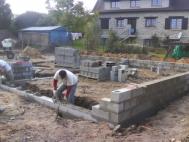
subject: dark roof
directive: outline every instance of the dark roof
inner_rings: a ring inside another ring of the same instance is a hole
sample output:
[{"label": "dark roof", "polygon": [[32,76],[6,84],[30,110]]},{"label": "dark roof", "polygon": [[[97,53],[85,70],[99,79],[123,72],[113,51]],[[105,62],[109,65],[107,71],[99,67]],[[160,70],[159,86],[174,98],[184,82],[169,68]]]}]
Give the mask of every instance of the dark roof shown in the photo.
[{"label": "dark roof", "polygon": [[183,9],[188,10],[189,10],[189,0],[170,0],[171,5],[173,9],[178,10],[185,10]]},{"label": "dark roof", "polygon": [[19,30],[22,31],[50,31],[55,30],[63,27],[59,26],[49,26],[47,27],[30,27]]},{"label": "dark roof", "polygon": [[170,0],[170,7],[164,8],[148,8],[132,9],[118,9],[104,10],[103,7],[103,1],[107,1],[105,0],[98,0],[93,10],[93,11],[97,11],[101,13],[116,13],[131,12],[161,12],[176,11],[189,11],[189,0]]}]

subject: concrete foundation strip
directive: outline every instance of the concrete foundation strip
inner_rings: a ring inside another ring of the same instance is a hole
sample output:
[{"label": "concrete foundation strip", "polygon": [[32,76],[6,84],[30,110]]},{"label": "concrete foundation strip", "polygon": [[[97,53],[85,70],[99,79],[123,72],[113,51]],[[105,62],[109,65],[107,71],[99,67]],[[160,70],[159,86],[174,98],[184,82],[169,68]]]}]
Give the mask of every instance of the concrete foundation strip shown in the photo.
[{"label": "concrete foundation strip", "polygon": [[59,113],[63,114],[67,114],[75,117],[80,118],[94,122],[97,122],[97,120],[91,116],[91,111],[86,109],[69,104],[58,104],[54,103],[52,99],[48,97],[44,96],[39,97],[29,93],[27,93],[23,91],[17,90],[19,89],[9,87],[1,84],[0,87],[0,89],[16,94],[27,99],[27,100],[34,101],[42,105],[46,106],[55,110],[59,109]]}]

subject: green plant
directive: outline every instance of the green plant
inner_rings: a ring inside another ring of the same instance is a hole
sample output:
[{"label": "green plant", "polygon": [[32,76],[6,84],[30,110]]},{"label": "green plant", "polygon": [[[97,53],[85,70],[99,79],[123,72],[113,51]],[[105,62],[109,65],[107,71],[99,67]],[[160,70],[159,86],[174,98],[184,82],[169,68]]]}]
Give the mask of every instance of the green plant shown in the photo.
[{"label": "green plant", "polygon": [[154,34],[151,39],[152,43],[152,45],[155,49],[156,48],[160,47],[160,44],[161,42],[159,38],[156,34]]},{"label": "green plant", "polygon": [[143,47],[139,46],[141,45],[135,44],[129,44],[122,42],[121,41],[117,35],[112,31],[110,31],[109,34],[109,38],[107,40],[106,46],[106,50],[107,52],[116,53],[121,53],[136,54],[147,54],[148,52],[147,48]]}]

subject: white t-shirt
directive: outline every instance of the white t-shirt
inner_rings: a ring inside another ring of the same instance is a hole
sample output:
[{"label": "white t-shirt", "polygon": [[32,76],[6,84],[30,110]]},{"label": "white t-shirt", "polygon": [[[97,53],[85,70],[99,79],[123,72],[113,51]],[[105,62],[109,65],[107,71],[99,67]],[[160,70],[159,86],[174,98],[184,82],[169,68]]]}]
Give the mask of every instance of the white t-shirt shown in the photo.
[{"label": "white t-shirt", "polygon": [[[78,77],[74,74],[68,70],[64,69],[61,69],[57,71],[54,76],[54,79],[59,81],[59,83],[62,82],[66,85],[69,86],[75,85],[78,81]],[[61,79],[60,74],[59,76],[59,72],[62,70],[64,70],[66,73],[66,78],[65,79]]]},{"label": "white t-shirt", "polygon": [[0,60],[0,70],[5,71],[11,71],[12,70],[10,65],[6,62],[4,60]]}]

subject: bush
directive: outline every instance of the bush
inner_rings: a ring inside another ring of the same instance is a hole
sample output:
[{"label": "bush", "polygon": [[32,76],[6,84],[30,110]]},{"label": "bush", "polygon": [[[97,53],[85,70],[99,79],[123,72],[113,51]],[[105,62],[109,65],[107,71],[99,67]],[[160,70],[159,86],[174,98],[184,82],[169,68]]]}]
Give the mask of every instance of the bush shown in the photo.
[{"label": "bush", "polygon": [[106,50],[107,52],[116,53],[125,53],[132,54],[130,53],[135,54],[144,54],[148,53],[147,48],[143,47],[139,46],[141,45],[133,44],[128,44],[121,42],[121,41],[116,35],[114,32],[110,31],[109,35],[109,39],[107,41],[106,46]]}]

